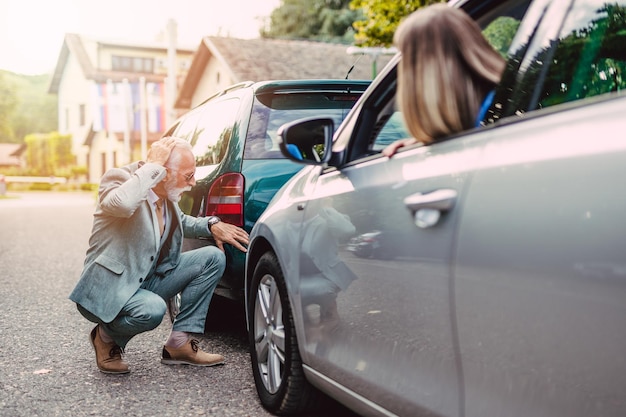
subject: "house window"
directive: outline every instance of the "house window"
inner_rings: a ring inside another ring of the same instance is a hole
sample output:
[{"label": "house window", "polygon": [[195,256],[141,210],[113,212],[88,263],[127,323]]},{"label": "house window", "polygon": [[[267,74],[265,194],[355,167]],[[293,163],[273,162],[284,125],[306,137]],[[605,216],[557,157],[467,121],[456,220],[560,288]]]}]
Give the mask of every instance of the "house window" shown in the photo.
[{"label": "house window", "polygon": [[79,126],[81,126],[81,127],[85,125],[85,104],[80,104],[79,107]]},{"label": "house window", "polygon": [[127,72],[150,73],[154,73],[154,58],[138,57],[121,56],[113,55],[112,58],[112,70],[115,71]]}]

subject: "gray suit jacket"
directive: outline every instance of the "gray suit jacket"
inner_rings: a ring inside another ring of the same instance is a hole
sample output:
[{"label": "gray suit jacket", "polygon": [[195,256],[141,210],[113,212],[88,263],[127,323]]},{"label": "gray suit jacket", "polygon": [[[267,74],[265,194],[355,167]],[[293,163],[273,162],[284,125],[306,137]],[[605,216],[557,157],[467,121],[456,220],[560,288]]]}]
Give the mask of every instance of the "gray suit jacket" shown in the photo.
[{"label": "gray suit jacket", "polygon": [[95,212],[93,226],[82,274],[69,298],[105,322],[111,322],[151,273],[164,274],[176,267],[180,259],[183,237],[193,238],[210,236],[206,218],[198,218],[183,214],[177,204],[167,201],[171,222],[169,237],[164,245],[160,263],[153,269],[159,255],[160,238],[157,222],[152,204],[147,200],[150,189],[160,182],[166,175],[165,168],[158,164],[138,162],[124,167],[112,169],[106,172],[100,183],[98,204]]}]

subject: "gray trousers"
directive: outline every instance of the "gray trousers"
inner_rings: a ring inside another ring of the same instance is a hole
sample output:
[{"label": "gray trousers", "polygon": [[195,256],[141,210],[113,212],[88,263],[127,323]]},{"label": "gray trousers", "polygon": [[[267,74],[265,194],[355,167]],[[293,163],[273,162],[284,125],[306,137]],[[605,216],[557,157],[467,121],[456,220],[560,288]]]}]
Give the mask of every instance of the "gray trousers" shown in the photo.
[{"label": "gray trousers", "polygon": [[156,328],[162,321],[167,309],[165,301],[181,292],[181,302],[180,311],[173,324],[173,330],[191,333],[204,333],[204,329],[206,317],[213,292],[223,274],[225,267],[225,254],[215,246],[207,246],[182,253],[177,267],[164,276],[153,275],[147,279],[121,310],[117,317],[111,323],[105,323],[78,304],[78,309],[83,316],[92,322],[100,324],[105,331],[120,347],[124,348],[131,338],[138,334]]}]

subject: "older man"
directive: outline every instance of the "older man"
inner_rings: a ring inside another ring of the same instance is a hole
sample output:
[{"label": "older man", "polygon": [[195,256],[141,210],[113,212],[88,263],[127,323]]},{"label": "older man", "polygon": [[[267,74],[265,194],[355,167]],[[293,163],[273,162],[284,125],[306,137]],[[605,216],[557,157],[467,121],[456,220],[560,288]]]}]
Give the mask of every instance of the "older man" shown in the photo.
[{"label": "older man", "polygon": [[[249,235],[242,229],[219,221],[217,217],[196,218],[182,213],[177,204],[182,194],[195,184],[195,159],[188,143],[180,138],[166,137],[153,144],[146,159],[123,167],[109,170],[102,177],[92,231],[82,274],[70,297],[84,317],[97,324],[90,333],[90,340],[95,350],[97,367],[104,373],[127,373],[130,369],[121,354],[132,336],[155,328],[161,323],[166,311],[166,300],[180,292],[181,296],[180,311],[173,324],[171,333],[162,350],[162,363],[210,366],[223,363],[224,359],[221,355],[207,353],[198,348],[198,341],[190,336],[194,333],[203,333],[210,300],[225,267],[224,243],[229,243],[245,253]],[[212,236],[218,245],[182,252],[182,237],[198,238]]]}]

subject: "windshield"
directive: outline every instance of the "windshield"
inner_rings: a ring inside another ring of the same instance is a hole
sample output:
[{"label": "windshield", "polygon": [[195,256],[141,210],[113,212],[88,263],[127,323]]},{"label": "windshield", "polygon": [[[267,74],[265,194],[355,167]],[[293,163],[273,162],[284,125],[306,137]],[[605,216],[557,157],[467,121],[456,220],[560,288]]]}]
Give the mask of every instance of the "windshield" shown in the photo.
[{"label": "windshield", "polygon": [[334,92],[319,91],[321,92],[285,93],[258,95],[255,99],[246,141],[244,155],[244,159],[271,159],[284,158],[279,149],[276,133],[279,127],[285,123],[308,117],[331,117],[334,121],[334,128],[338,127],[360,96],[360,93]]}]

